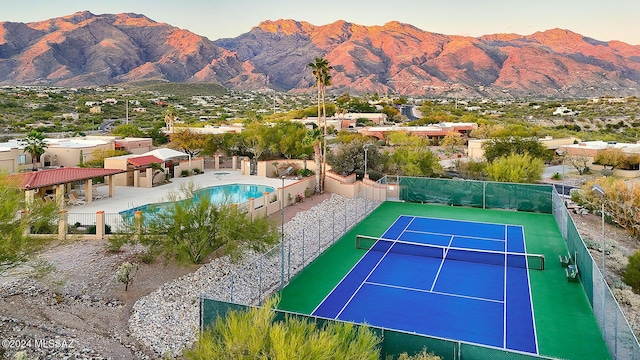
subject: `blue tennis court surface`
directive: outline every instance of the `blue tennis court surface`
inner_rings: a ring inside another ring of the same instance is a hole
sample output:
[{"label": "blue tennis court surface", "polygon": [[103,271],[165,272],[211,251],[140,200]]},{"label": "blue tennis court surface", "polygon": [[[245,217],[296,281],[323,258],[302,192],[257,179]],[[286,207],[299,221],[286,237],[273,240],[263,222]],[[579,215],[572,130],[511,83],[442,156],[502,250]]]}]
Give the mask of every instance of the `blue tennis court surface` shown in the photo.
[{"label": "blue tennis court surface", "polygon": [[400,216],[388,230],[372,244],[370,249],[314,311],[313,315],[450,339],[537,354],[537,345],[530,291],[523,228],[519,226],[406,216]]}]

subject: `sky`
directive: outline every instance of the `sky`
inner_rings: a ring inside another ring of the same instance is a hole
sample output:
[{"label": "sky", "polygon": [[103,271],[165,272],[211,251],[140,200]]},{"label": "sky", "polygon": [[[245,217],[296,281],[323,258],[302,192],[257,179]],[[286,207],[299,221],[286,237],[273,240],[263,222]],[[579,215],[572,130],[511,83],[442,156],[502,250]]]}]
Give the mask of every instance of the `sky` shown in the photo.
[{"label": "sky", "polygon": [[425,31],[451,35],[477,36],[500,33],[513,33],[524,35],[555,28],[567,29],[587,37],[602,41],[618,40],[634,45],[640,45],[640,0],[615,0],[611,1],[591,0],[387,0],[324,0],[318,1],[290,0],[79,0],[0,0],[0,21],[25,22],[35,22],[87,10],[95,14],[138,13],[157,21],[188,30],[213,40],[235,37],[247,32],[264,20],[290,19],[308,22],[317,26],[329,24],[339,20],[361,25],[382,25],[391,21],[398,21],[412,25]]}]

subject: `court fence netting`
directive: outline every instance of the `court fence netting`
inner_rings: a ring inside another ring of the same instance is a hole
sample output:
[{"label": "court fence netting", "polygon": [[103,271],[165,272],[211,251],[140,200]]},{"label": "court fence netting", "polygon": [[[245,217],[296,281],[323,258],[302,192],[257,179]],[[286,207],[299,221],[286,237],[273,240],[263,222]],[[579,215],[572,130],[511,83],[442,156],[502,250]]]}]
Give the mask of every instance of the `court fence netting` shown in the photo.
[{"label": "court fence netting", "polygon": [[[628,322],[574,224],[562,199],[552,185],[502,183],[481,181],[440,179],[396,176],[385,176],[372,187],[356,195],[352,206],[337,211],[325,218],[318,218],[317,229],[306,229],[294,237],[284,237],[284,246],[278,245],[258,258],[244,266],[241,270],[227,276],[200,297],[200,327],[204,328],[229,311],[259,305],[276,292],[294,276],[384,201],[400,201],[473,207],[485,209],[502,209],[553,214],[568,248],[570,254],[576,254],[576,263],[580,272],[580,280],[586,292],[612,359],[640,359],[640,345]],[[383,358],[389,355],[397,355],[403,352],[415,353],[425,348],[446,360],[475,359],[550,359],[543,356],[517,352],[480,345],[380,328],[371,328],[382,337],[381,347]],[[280,320],[287,314],[308,319],[319,325],[327,321],[335,321],[302,314],[294,314],[278,310]],[[356,213],[355,221],[350,221],[347,212]],[[295,248],[302,247],[305,251],[291,251]]]},{"label": "court fence netting", "polygon": [[544,270],[545,262],[544,255],[516,252],[470,249],[419,243],[414,242],[381,238],[357,234],[355,240],[357,249],[417,256],[461,261],[511,267],[524,268],[535,270]]}]

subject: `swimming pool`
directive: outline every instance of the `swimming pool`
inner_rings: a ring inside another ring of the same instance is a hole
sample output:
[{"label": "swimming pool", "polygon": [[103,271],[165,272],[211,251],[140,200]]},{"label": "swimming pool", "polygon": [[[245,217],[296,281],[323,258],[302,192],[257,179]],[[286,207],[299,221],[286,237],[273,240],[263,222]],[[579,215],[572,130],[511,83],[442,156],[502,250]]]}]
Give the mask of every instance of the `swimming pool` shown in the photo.
[{"label": "swimming pool", "polygon": [[[263,197],[265,193],[273,193],[276,189],[270,186],[250,184],[228,184],[224,185],[219,185],[198,190],[195,193],[195,198],[202,196],[206,196],[210,197],[212,203],[217,204],[238,204],[246,202],[251,198],[257,199]],[[136,211],[149,212],[156,212],[172,203],[170,202],[163,202],[143,205],[122,211],[119,214],[126,218],[132,216]]]}]

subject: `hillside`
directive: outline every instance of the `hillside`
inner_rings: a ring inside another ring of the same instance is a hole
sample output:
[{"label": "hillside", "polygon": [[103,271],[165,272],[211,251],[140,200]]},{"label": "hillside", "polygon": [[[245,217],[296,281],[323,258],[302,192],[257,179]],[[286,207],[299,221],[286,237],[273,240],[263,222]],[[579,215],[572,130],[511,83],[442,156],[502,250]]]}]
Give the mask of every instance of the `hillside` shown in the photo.
[{"label": "hillside", "polygon": [[603,42],[563,29],[553,29],[528,35],[508,34],[492,34],[476,38],[427,32],[405,23],[392,22],[379,26],[364,26],[342,21],[320,26],[293,20],[265,21],[239,37],[213,41],[183,29],[156,22],[140,14],[113,14],[95,15],[89,12],[80,12],[68,16],[31,23],[0,22],[0,85],[43,84],[65,86],[97,85],[146,80],[217,83],[228,88],[243,90],[274,88],[281,91],[307,92],[313,87],[313,79],[306,65],[317,56],[325,57],[333,67],[331,93],[394,93],[419,95],[443,95],[451,97],[500,96],[591,97],[606,95],[637,96],[640,88],[640,48],[617,41]]}]

